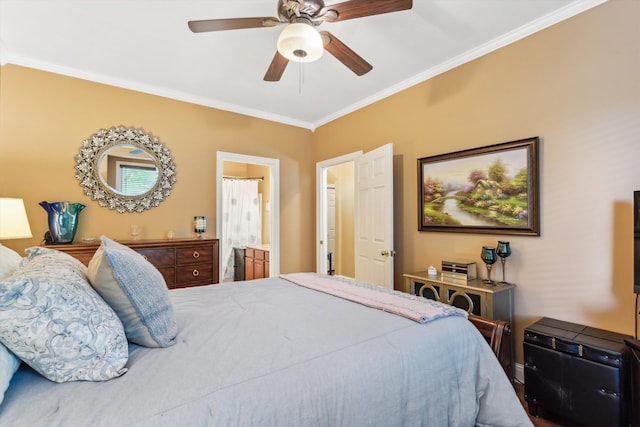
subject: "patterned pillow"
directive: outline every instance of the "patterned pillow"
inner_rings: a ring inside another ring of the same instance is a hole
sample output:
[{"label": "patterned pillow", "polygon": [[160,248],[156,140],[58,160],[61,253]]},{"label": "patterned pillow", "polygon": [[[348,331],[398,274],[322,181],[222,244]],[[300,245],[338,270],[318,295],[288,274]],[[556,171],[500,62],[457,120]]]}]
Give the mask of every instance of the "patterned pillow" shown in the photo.
[{"label": "patterned pillow", "polygon": [[108,380],[123,374],[128,370],[124,367],[128,359],[128,345],[121,322],[113,311],[90,286],[86,277],[86,267],[68,254],[42,247],[27,248],[28,255],[14,274],[0,283],[0,341],[17,356],[48,379],[57,382],[81,380],[94,381]]},{"label": "patterned pillow", "polygon": [[148,347],[166,347],[174,345],[178,330],[166,283],[161,273],[141,255],[128,247],[102,236],[102,243],[89,264],[88,275],[91,284],[118,315],[124,326],[127,337],[131,342]]}]

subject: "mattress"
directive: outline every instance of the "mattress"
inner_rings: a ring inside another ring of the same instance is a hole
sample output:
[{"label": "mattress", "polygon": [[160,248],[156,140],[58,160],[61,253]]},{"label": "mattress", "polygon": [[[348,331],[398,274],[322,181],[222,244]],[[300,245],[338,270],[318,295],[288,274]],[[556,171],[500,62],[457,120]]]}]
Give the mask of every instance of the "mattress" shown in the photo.
[{"label": "mattress", "polygon": [[466,318],[458,316],[446,317],[421,324],[406,318],[293,284],[280,278],[258,280],[171,290],[170,295],[179,326],[177,344],[167,348],[145,348],[130,343],[127,374],[105,382],[71,382],[60,384],[48,381],[23,364],[13,379],[0,408],[0,426],[460,426],[531,426],[530,422],[509,381],[485,340]]}]

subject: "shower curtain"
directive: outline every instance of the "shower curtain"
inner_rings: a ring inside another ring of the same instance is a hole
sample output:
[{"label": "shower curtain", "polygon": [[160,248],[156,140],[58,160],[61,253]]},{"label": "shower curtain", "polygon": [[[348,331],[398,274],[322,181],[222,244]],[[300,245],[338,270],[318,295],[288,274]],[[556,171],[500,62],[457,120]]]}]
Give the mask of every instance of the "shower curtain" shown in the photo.
[{"label": "shower curtain", "polygon": [[260,246],[262,233],[261,205],[258,190],[258,179],[235,179],[223,178],[222,240],[221,245],[221,258],[224,269],[223,282],[234,281],[234,265],[233,248],[243,248],[247,246]]}]

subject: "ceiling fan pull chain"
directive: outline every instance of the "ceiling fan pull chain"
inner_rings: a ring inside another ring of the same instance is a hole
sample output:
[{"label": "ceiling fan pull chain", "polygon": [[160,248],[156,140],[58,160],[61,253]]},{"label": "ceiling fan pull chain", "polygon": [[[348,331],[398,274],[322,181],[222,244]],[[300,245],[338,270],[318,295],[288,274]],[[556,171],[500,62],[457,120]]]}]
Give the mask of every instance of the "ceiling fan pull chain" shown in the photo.
[{"label": "ceiling fan pull chain", "polygon": [[302,62],[299,62],[299,93],[301,96],[302,90],[302,85],[304,81],[304,61],[300,61]]}]

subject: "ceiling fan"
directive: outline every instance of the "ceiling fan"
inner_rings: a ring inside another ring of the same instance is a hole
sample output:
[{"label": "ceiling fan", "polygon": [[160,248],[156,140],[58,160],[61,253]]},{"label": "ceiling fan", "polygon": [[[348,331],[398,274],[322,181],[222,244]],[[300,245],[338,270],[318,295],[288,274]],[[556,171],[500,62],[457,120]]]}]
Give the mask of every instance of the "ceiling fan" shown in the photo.
[{"label": "ceiling fan", "polygon": [[324,49],[360,77],[373,69],[371,65],[328,31],[318,31],[314,28],[325,22],[335,22],[375,15],[411,9],[413,0],[351,0],[327,6],[323,0],[278,0],[278,18],[268,17],[218,19],[189,21],[188,26],[193,33],[287,25],[280,35],[275,55],[264,77],[264,81],[279,81],[289,61],[310,62],[319,59]]}]

